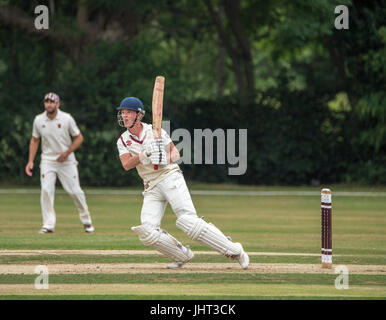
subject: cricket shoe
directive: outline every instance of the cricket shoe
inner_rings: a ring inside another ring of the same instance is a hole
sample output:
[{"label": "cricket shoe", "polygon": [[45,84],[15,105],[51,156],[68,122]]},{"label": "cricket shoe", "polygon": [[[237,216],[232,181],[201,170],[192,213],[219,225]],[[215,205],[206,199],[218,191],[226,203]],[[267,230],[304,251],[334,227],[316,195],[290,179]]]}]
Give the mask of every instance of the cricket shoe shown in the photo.
[{"label": "cricket shoe", "polygon": [[194,254],[191,250],[189,246],[185,246],[185,247],[187,250],[186,255],[187,253],[187,259],[185,261],[181,262],[180,262],[175,261],[171,263],[166,267],[169,269],[178,269],[180,268],[186,263],[193,259],[194,255]]},{"label": "cricket shoe", "polygon": [[236,256],[235,256],[234,260],[235,258],[239,263],[242,268],[243,269],[247,269],[249,264],[249,257],[247,253],[244,250],[241,244],[240,245],[242,250],[240,254]]},{"label": "cricket shoe", "polygon": [[91,224],[84,224],[83,226],[86,233],[94,233],[95,229]]},{"label": "cricket shoe", "polygon": [[53,229],[43,228],[45,227],[41,228],[38,232],[40,234],[54,233],[54,230]]}]

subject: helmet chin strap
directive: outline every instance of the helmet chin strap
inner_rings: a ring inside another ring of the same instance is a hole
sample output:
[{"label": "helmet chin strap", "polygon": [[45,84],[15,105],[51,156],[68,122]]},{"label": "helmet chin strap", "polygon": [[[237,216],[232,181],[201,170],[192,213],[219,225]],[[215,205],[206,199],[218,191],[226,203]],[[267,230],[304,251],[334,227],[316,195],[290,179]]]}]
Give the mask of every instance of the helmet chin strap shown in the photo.
[{"label": "helmet chin strap", "polygon": [[129,128],[130,129],[136,124],[138,117],[139,111],[138,113],[137,111],[136,116],[133,123],[132,124]]}]

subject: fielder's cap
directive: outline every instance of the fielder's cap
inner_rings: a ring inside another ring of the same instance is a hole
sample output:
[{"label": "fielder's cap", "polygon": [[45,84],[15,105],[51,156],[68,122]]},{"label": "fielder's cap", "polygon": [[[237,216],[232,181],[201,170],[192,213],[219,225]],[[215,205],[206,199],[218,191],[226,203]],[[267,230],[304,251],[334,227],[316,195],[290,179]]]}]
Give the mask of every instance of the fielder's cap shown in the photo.
[{"label": "fielder's cap", "polygon": [[55,102],[59,102],[60,100],[59,95],[55,94],[57,93],[49,92],[51,93],[47,93],[44,98],[44,100],[50,100]]},{"label": "fielder's cap", "polygon": [[128,109],[143,113],[145,112],[143,104],[138,98],[134,97],[127,97],[122,100],[120,105],[117,109],[117,110]]}]

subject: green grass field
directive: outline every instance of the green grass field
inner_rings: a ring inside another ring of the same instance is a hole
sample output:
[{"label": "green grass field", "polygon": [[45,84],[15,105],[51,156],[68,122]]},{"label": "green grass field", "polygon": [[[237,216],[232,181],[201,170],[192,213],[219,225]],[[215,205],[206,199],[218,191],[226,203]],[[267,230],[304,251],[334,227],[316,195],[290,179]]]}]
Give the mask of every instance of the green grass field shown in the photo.
[{"label": "green grass field", "polygon": [[[38,235],[37,231],[41,226],[40,197],[35,188],[35,193],[0,192],[0,299],[170,299],[337,299],[386,299],[386,188],[357,188],[350,186],[331,186],[333,194],[333,239],[334,266],[332,270],[320,269],[320,199],[318,187],[254,187],[193,185],[191,190],[286,191],[315,191],[315,195],[294,196],[192,195],[199,216],[204,216],[206,221],[213,223],[234,240],[243,244],[245,250],[250,253],[251,266],[243,271],[236,262],[226,258],[191,240],[176,227],[174,213],[167,207],[162,227],[186,244],[190,245],[196,255],[192,262],[177,270],[166,270],[168,259],[143,246],[129,227],[140,224],[139,217],[142,201],[142,195],[115,195],[89,194],[85,188],[87,200],[96,230],[95,234],[84,234],[74,203],[67,194],[56,193],[55,206],[57,217],[57,226],[54,234]],[[33,283],[38,275],[33,272],[36,265],[46,265],[49,270],[49,289],[36,290]],[[349,289],[336,290],[334,267],[338,265],[345,265],[349,271]],[[378,192],[377,196],[334,195],[336,191],[353,191]]]}]

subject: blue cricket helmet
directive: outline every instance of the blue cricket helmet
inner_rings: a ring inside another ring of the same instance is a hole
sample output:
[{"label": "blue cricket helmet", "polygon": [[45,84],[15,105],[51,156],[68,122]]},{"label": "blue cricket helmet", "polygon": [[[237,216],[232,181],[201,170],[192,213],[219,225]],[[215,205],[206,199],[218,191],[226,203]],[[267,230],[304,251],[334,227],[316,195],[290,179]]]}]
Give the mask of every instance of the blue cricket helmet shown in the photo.
[{"label": "blue cricket helmet", "polygon": [[124,127],[125,127],[124,122],[122,118],[121,111],[126,109],[133,110],[137,112],[135,120],[129,128],[131,128],[134,126],[138,119],[138,114],[141,113],[144,117],[145,113],[145,112],[143,104],[138,98],[134,97],[127,97],[122,100],[120,105],[117,109],[118,111],[117,118],[119,126]]},{"label": "blue cricket helmet", "polygon": [[127,97],[122,100],[120,105],[117,109],[117,110],[121,110],[126,109],[132,110],[145,114],[145,112],[143,104],[138,98],[134,97]]}]

